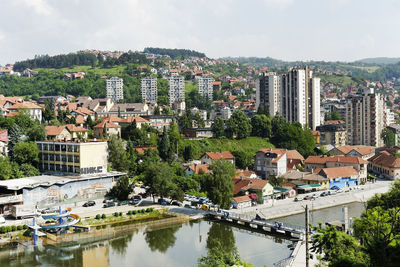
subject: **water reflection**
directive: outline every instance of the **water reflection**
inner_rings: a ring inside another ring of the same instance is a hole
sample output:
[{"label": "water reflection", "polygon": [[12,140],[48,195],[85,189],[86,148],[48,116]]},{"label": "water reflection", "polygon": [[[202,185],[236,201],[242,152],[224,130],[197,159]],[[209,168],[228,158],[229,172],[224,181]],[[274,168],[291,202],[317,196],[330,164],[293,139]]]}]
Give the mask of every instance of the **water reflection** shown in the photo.
[{"label": "water reflection", "polygon": [[134,233],[132,232],[127,234],[126,234],[110,241],[110,245],[115,252],[123,256],[125,255],[126,251],[127,248],[132,239]]},{"label": "water reflection", "polygon": [[176,240],[175,233],[183,226],[181,225],[177,225],[179,226],[174,226],[166,228],[155,230],[151,230],[144,233],[145,237],[145,240],[152,252],[153,251],[158,251],[162,253],[165,253],[168,249],[170,247],[174,246]]}]

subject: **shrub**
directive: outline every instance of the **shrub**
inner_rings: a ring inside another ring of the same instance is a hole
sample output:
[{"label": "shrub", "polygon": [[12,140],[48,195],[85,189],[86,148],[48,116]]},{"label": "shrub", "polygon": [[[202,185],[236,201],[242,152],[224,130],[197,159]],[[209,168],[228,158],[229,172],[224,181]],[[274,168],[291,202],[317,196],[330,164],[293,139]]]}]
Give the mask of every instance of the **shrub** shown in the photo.
[{"label": "shrub", "polygon": [[106,219],[106,215],[104,214],[102,214],[101,218],[104,219]]},{"label": "shrub", "polygon": [[97,214],[95,218],[96,219],[98,220],[101,219],[101,215],[99,214]]},{"label": "shrub", "polygon": [[23,226],[22,225],[19,225],[17,226],[17,230],[20,230],[18,231],[23,230]]},{"label": "shrub", "polygon": [[31,235],[31,231],[28,230],[24,232],[23,235],[23,236],[28,237],[32,236]]},{"label": "shrub", "polygon": [[11,232],[11,226],[6,226],[6,232]]},{"label": "shrub", "polygon": [[132,211],[129,211],[128,210],[127,215],[132,215]]},{"label": "shrub", "polygon": [[122,216],[124,214],[121,212],[119,212],[119,216]]},{"label": "shrub", "polygon": [[17,230],[17,226],[16,225],[12,225],[11,228],[12,233],[13,232]]},{"label": "shrub", "polygon": [[119,213],[117,212],[115,212],[114,215],[116,217],[118,217]]},{"label": "shrub", "polygon": [[0,229],[0,234],[6,233],[6,229],[5,226],[1,226]]},{"label": "shrub", "polygon": [[132,210],[132,214],[135,215],[136,215],[137,211],[136,210]]},{"label": "shrub", "polygon": [[23,229],[28,229],[29,227],[27,225],[23,225]]}]

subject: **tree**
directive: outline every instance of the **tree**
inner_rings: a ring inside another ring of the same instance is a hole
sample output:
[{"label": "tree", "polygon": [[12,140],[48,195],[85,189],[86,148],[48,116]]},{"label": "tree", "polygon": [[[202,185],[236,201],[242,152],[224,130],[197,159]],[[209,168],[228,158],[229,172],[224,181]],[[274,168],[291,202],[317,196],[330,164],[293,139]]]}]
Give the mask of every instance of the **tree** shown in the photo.
[{"label": "tree", "polygon": [[189,161],[193,159],[194,159],[195,152],[194,149],[195,151],[195,146],[192,145],[192,144],[188,144],[190,145],[185,146],[183,152],[183,157],[185,161]]},{"label": "tree", "polygon": [[173,122],[171,122],[170,125],[168,132],[170,144],[170,149],[171,149],[173,153],[172,154],[178,153],[178,145],[181,138],[181,135],[178,129],[178,127],[177,123]]},{"label": "tree", "polygon": [[209,169],[211,173],[207,178],[205,182],[205,190],[207,191],[207,195],[213,203],[218,205],[224,209],[228,209],[232,206],[233,192],[233,184],[232,180],[235,176],[235,169],[234,165],[227,161],[222,159],[218,160],[214,160],[211,165],[210,163]]},{"label": "tree", "polygon": [[19,170],[21,171],[23,176],[26,177],[36,176],[40,175],[40,173],[38,169],[31,165],[26,163],[23,164],[19,166]]},{"label": "tree", "polygon": [[14,146],[13,151],[13,160],[19,164],[21,165],[24,164],[29,164],[34,166],[38,166],[37,165],[39,161],[39,150],[37,146],[34,142],[19,142]]},{"label": "tree", "polygon": [[282,127],[283,127],[287,124],[285,118],[282,116],[278,114],[276,114],[271,121],[271,126],[272,134],[275,135],[280,131]]},{"label": "tree", "polygon": [[168,160],[170,148],[171,146],[169,137],[168,133],[164,127],[163,133],[161,139],[159,143],[158,149],[160,154],[160,157],[164,160]]},{"label": "tree", "polygon": [[167,163],[163,162],[158,163],[150,162],[146,167],[143,174],[143,180],[144,184],[150,188],[146,191],[152,195],[154,200],[154,196],[167,197],[170,195],[173,188],[172,178],[174,174],[172,169]]},{"label": "tree", "polygon": [[394,132],[387,128],[384,128],[381,133],[381,137],[383,140],[386,146],[395,146],[395,136]]},{"label": "tree", "polygon": [[113,170],[120,171],[126,171],[129,169],[129,165],[128,156],[123,143],[122,139],[121,139],[114,135],[111,135],[108,141],[108,160]]},{"label": "tree", "polygon": [[8,157],[0,157],[0,180],[7,180],[13,178],[12,175],[13,174],[12,165]]},{"label": "tree", "polygon": [[271,119],[265,115],[263,114],[261,115],[256,115],[251,119],[252,131],[252,136],[264,137],[269,137],[271,134],[272,129],[271,126]]},{"label": "tree", "polygon": [[42,116],[45,122],[49,122],[56,119],[55,108],[55,104],[54,99],[50,99],[45,101],[45,108],[43,112]]},{"label": "tree", "polygon": [[205,123],[203,118],[201,117],[200,113],[197,112],[193,117],[193,119],[195,122],[198,128],[203,128],[205,127]]},{"label": "tree", "polygon": [[118,198],[118,200],[122,201],[123,200],[127,200],[129,196],[129,195],[133,190],[129,182],[129,178],[126,176],[122,176],[117,182],[110,190],[108,194],[110,196]]},{"label": "tree", "polygon": [[225,125],[223,119],[221,117],[217,117],[216,119],[215,117],[214,123],[212,125],[212,130],[216,138],[223,136],[224,134],[225,129]]},{"label": "tree", "polygon": [[237,139],[241,139],[244,138],[249,137],[252,129],[251,125],[248,118],[246,116],[242,111],[238,110],[236,110],[232,115],[230,119],[227,122],[227,126],[228,132],[230,135],[230,137],[236,136]]},{"label": "tree", "polygon": [[183,225],[179,225],[177,226],[169,227],[161,229],[148,231],[145,232],[145,240],[152,252],[153,251],[158,251],[162,253],[165,253],[168,249],[168,248],[173,246],[175,243],[176,239],[175,234],[182,226]]},{"label": "tree", "polygon": [[254,165],[254,161],[253,154],[249,153],[244,152],[246,151],[240,150],[236,150],[231,153],[235,156],[235,164],[237,168],[241,169],[245,169],[249,168],[251,169]]}]

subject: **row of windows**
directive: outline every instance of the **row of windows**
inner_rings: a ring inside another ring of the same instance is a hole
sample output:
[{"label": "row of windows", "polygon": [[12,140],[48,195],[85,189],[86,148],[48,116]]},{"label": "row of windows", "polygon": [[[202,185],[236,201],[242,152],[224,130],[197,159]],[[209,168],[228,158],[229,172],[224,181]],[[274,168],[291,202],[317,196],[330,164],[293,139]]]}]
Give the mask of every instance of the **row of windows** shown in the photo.
[{"label": "row of windows", "polygon": [[80,168],[78,168],[73,166],[61,165],[57,164],[53,164],[47,165],[49,164],[43,164],[41,167],[41,171],[50,171],[63,172],[76,173],[80,173]]},{"label": "row of windows", "polygon": [[79,162],[80,158],[79,156],[67,155],[48,154],[40,154],[40,158],[43,160],[57,161],[68,162]]},{"label": "row of windows", "polygon": [[77,145],[56,144],[41,144],[41,146],[39,146],[39,150],[41,148],[42,151],[55,151],[72,152],[79,152],[79,146]]}]

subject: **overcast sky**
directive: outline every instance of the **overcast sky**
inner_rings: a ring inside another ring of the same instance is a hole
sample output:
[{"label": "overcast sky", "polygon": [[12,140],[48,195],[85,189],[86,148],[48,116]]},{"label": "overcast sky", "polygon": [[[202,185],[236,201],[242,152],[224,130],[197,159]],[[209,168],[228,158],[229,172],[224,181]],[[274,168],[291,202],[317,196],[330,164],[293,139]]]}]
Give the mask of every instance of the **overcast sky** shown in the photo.
[{"label": "overcast sky", "polygon": [[187,48],[204,52],[208,57],[243,56],[271,57],[286,60],[333,60],[350,61],[367,57],[385,56],[390,57],[399,57],[400,30],[400,0],[394,0],[0,0],[0,61],[2,65],[41,54],[52,55],[86,49],[125,50],[141,50],[145,47]]}]

